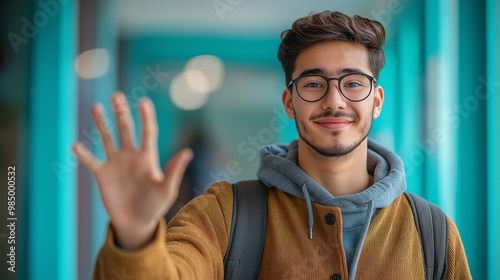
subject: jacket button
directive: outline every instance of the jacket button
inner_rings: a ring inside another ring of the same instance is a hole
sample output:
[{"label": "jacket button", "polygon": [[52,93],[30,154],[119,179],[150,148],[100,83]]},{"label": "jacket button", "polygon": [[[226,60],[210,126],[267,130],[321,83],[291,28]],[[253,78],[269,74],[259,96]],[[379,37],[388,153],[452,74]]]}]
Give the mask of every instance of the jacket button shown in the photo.
[{"label": "jacket button", "polygon": [[[330,213],[325,215],[325,222],[329,225],[333,225],[335,222],[335,216],[332,214]],[[334,274],[337,275],[339,274]]]},{"label": "jacket button", "polygon": [[341,278],[342,280],[341,275],[337,274],[333,274],[330,279],[331,280],[341,280]]}]

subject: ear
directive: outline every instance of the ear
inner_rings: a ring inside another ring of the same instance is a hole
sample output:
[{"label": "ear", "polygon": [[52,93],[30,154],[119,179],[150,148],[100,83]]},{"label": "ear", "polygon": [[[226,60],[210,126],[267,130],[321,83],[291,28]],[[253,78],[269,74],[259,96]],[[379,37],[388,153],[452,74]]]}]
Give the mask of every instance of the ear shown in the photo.
[{"label": "ear", "polygon": [[381,112],[383,104],[384,98],[384,91],[382,87],[380,86],[376,86],[374,92],[374,99],[373,118],[374,119],[378,118]]},{"label": "ear", "polygon": [[289,90],[291,89],[286,88],[283,92],[282,96],[282,100],[285,111],[286,114],[289,119],[294,119],[294,110],[292,102],[292,92]]}]

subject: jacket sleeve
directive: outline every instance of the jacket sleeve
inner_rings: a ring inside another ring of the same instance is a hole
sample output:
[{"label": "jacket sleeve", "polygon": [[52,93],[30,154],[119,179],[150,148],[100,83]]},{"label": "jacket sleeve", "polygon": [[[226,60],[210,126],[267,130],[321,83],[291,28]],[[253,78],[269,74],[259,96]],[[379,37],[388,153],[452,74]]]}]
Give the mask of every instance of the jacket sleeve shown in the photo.
[{"label": "jacket sleeve", "polygon": [[135,251],[125,251],[115,246],[113,229],[109,226],[105,243],[100,251],[95,264],[93,279],[190,279],[223,279],[224,270],[223,259],[227,249],[232,218],[233,197],[231,184],[227,182],[219,182],[214,184],[200,196],[194,199],[181,209],[166,227],[163,218],[159,223],[153,240],[144,247]]},{"label": "jacket sleeve", "polygon": [[469,268],[465,252],[462,241],[459,234],[458,230],[455,224],[451,218],[447,217],[448,221],[449,232],[448,237],[448,248],[447,252],[448,266],[447,274],[445,279],[449,280],[456,279],[472,279]]}]

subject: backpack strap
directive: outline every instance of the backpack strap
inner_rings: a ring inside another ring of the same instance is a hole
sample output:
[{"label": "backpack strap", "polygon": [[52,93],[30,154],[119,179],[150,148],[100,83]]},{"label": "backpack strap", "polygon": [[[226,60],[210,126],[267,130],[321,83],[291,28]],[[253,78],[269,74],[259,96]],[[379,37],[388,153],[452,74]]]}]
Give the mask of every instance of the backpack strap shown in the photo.
[{"label": "backpack strap", "polygon": [[448,229],[448,222],[445,213],[437,206],[427,201],[421,197],[412,193],[406,192],[404,193],[408,200],[412,209],[415,223],[420,239],[425,271],[425,279],[445,279],[447,268]]},{"label": "backpack strap", "polygon": [[249,181],[241,181],[233,185],[233,210],[231,230],[227,251],[224,260],[224,279],[253,280],[257,278],[260,268],[261,261],[263,253],[267,224],[267,206],[268,188],[257,180],[251,180]]}]

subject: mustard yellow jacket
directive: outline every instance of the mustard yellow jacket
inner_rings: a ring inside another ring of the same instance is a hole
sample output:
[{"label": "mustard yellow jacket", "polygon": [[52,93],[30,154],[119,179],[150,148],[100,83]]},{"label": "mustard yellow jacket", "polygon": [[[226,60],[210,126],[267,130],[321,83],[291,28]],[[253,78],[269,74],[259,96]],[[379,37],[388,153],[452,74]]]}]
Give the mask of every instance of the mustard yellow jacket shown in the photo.
[{"label": "mustard yellow jacket", "polygon": [[[106,241],[99,254],[95,265],[94,279],[223,279],[224,270],[223,261],[228,245],[232,217],[233,197],[231,183],[223,181],[214,184],[201,195],[190,202],[175,216],[167,226],[162,219],[159,224],[153,240],[145,247],[137,251],[125,251],[117,247],[114,242],[113,229],[109,227]],[[263,256],[258,279],[329,279],[336,273],[342,279],[348,279],[348,272],[342,240],[342,217],[340,208],[312,203],[315,223],[313,230],[314,239],[303,238],[309,236],[307,216],[302,214],[307,207],[305,200],[290,195],[276,188],[270,188],[268,200],[268,223]],[[362,249],[356,274],[356,279],[424,279],[424,271],[421,246],[410,206],[404,195],[400,195],[389,207],[380,209],[371,222]],[[466,257],[458,231],[453,221],[448,217],[449,226],[448,259],[448,269],[445,279],[471,279]],[[332,225],[325,222],[326,214],[333,214],[336,220]]]}]

